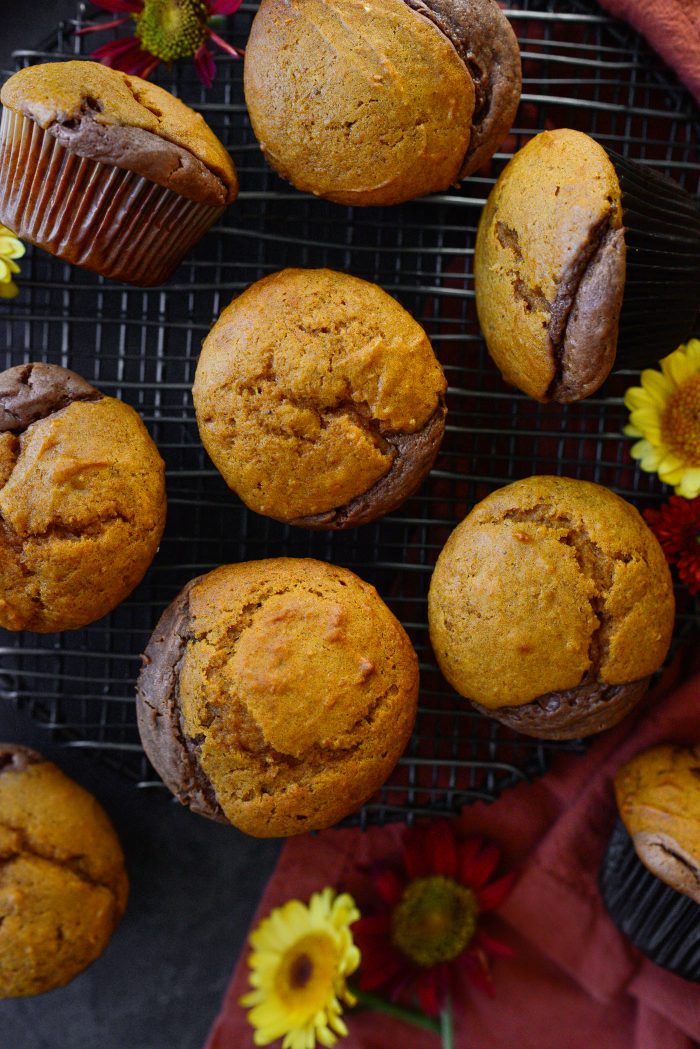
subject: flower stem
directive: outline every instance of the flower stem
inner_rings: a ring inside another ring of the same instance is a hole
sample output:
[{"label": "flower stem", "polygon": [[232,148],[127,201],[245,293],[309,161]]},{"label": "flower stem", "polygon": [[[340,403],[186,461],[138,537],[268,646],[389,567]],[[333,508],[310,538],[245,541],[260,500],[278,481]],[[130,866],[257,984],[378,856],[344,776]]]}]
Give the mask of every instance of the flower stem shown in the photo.
[{"label": "flower stem", "polygon": [[443,1049],[454,1049],[454,1033],[452,1007],[450,999],[448,997],[440,1014],[440,1030]]},{"label": "flower stem", "polygon": [[403,1007],[377,996],[353,987],[351,992],[363,1006],[376,1011],[411,1024],[420,1028],[439,1034],[441,1033],[441,1026],[439,1022],[425,1015]]}]

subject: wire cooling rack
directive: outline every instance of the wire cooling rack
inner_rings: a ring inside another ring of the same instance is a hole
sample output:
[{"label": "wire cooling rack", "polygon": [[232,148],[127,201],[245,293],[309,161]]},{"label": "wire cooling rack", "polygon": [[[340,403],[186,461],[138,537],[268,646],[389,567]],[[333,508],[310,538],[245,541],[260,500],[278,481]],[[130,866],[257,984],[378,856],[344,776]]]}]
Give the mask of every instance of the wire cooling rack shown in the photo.
[{"label": "wire cooling rack", "polygon": [[[204,92],[188,64],[161,73],[157,81],[200,110],[235,158],[243,188],[239,199],[164,288],[143,291],[108,282],[31,249],[22,267],[21,296],[0,306],[4,366],[40,359],[72,367],[109,394],[121,397],[139,410],[166,460],[169,501],[168,529],[153,567],[134,595],[107,618],[81,631],[51,636],[0,634],[0,696],[18,703],[65,744],[101,753],[142,788],[162,786],[141,751],[135,722],[134,683],[148,637],[164,606],[192,576],[227,562],[271,556],[311,556],[348,566],[375,585],[405,625],[421,657],[422,687],[417,728],[404,758],[383,790],[355,817],[362,825],[426,813],[450,812],[476,799],[491,800],[507,787],[545,771],[553,752],[581,746],[532,741],[470,711],[446,685],[432,659],[426,630],[427,592],[433,564],[450,531],[477,501],[498,486],[537,472],[558,473],[607,484],[642,508],[659,503],[669,491],[633,465],[621,429],[626,417],[621,396],[634,373],[614,375],[599,395],[573,407],[540,406],[504,386],[481,341],[475,315],[471,264],[477,219],[490,187],[510,155],[541,129],[568,126],[590,133],[619,152],[668,172],[697,195],[700,177],[700,115],[688,95],[632,31],[583,0],[523,0],[506,11],[521,42],[525,90],[513,132],[488,169],[465,181],[461,189],[391,209],[350,209],[299,194],[268,170],[249,127],[243,98],[241,62],[220,56],[214,90]],[[346,534],[317,534],[281,525],[246,511],[213,469],[198,440],[190,391],[200,344],[221,309],[250,282],[288,265],[328,266],[374,280],[398,298],[425,326],[450,380],[448,432],[435,468],[419,494],[383,520]],[[75,31],[99,15],[89,4],[79,4],[76,19],[62,24],[44,48],[15,53],[17,66],[84,55],[109,35],[77,36]],[[226,38],[243,47],[257,4],[248,3],[227,23]],[[677,639],[698,624],[698,610],[680,590]]]}]

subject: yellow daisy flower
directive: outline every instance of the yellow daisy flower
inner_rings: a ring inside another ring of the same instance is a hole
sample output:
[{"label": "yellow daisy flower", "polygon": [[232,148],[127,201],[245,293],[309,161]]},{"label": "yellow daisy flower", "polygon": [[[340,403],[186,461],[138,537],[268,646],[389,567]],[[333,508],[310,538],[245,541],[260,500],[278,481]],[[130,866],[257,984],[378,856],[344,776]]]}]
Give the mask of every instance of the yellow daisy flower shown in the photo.
[{"label": "yellow daisy flower", "polygon": [[23,257],[26,250],[24,244],[6,227],[0,224],[0,298],[14,298],[20,291],[12,277],[21,270],[15,260]]},{"label": "yellow daisy flower", "polygon": [[249,959],[251,992],[240,999],[242,1005],[252,1007],[247,1017],[255,1030],[254,1041],[257,1046],[265,1046],[284,1036],[283,1049],[314,1049],[317,1042],[326,1047],[336,1045],[338,1035],[347,1035],[347,1028],[342,1019],[341,999],[350,1006],[356,1002],[346,985],[346,979],[359,967],[360,953],[354,942],[350,927],[360,916],[353,899],[347,894],[337,895],[331,887],[314,894],[307,905],[298,900],[292,900],[271,912],[250,935],[252,951]]},{"label": "yellow daisy flower", "polygon": [[693,339],[660,362],[661,372],[651,369],[641,372],[641,387],[633,387],[626,391],[625,404],[630,411],[630,422],[624,429],[625,435],[640,438],[631,448],[631,455],[639,461],[642,469],[648,472],[657,472],[663,482],[674,486],[677,495],[690,499],[700,496],[700,340]]}]

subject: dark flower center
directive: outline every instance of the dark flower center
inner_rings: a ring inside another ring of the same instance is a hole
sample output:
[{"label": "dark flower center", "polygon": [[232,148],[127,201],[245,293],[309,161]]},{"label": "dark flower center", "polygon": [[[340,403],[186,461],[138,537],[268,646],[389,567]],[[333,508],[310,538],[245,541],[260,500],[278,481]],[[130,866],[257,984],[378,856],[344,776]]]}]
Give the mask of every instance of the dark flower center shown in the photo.
[{"label": "dark flower center", "polygon": [[311,978],[313,971],[313,963],[308,954],[302,953],[295,958],[290,969],[289,980],[291,986],[298,989],[304,988],[308,983]]},{"label": "dark flower center", "polygon": [[208,4],[203,0],[144,0],[143,11],[134,17],[136,24],[135,34],[144,50],[167,63],[194,55],[207,38],[207,22],[209,15]]},{"label": "dark flower center", "polygon": [[409,884],[392,915],[391,939],[395,946],[419,966],[428,968],[442,962],[448,962],[459,956],[472,940],[477,925],[478,905],[473,892],[449,878],[440,875],[416,879]]}]

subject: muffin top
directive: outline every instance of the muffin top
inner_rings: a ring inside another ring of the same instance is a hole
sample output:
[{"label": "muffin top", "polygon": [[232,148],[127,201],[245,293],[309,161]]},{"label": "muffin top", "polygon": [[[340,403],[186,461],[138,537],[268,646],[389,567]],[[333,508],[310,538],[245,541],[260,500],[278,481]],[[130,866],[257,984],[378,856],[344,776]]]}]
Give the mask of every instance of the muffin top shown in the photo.
[{"label": "muffin top", "polygon": [[615,778],[615,793],[621,818],[632,839],[637,856],[651,872],[678,891],[700,903],[700,747],[685,748],[664,744],[644,751],[620,769]]},{"label": "muffin top", "polygon": [[239,190],[236,172],[229,154],[201,116],[167,91],[138,77],[90,61],[68,61],[31,66],[17,72],[4,84],[0,96],[3,105],[30,118],[74,153],[132,171],[189,199],[223,207],[235,199]]},{"label": "muffin top", "polygon": [[438,560],[430,590],[430,632],[435,652],[446,679],[463,695],[489,709],[523,705],[539,697],[595,681],[613,685],[635,682],[650,675],[661,665],[669,647],[674,621],[674,600],[669,569],[658,542],[634,507],[607,489],[588,482],[558,477],[531,477],[498,490],[479,503],[451,535]]},{"label": "muffin top", "polygon": [[246,99],[255,134],[272,165],[298,188],[346,205],[377,205],[405,200],[444,188],[458,180],[470,143],[476,91],[468,70],[448,36],[429,18],[420,16],[403,0],[263,0],[250,32],[244,70]]},{"label": "muffin top", "polygon": [[410,494],[432,463],[443,434],[445,378],[424,330],[397,302],[375,285],[334,271],[290,269],[267,277],[250,287],[226,308],[206,339],[198,365],[193,392],[199,427],[205,447],[227,482],[254,511],[301,525],[357,524],[390,510]]},{"label": "muffin top", "polygon": [[100,954],[125,910],[128,888],[122,849],[110,821],[95,798],[32,750],[12,744],[0,744],[0,983],[0,998],[37,994],[65,984]]},{"label": "muffin top", "polygon": [[138,688],[139,726],[146,751],[170,789],[195,810],[212,818],[223,819],[256,836],[290,835],[330,825],[360,805],[382,784],[406,745],[415,717],[418,683],[418,660],[405,632],[373,588],[347,570],[313,560],[283,558],[226,566],[191,582],[167,610],[149,644]]},{"label": "muffin top", "polygon": [[617,174],[604,149],[585,133],[563,129],[538,135],[511,159],[491,192],[479,224],[475,258],[475,278],[479,319],[490,353],[506,380],[539,400],[573,401],[586,397],[602,384],[614,364],[626,269],[621,190]]},{"label": "muffin top", "polygon": [[126,596],[141,578],[156,551],[165,521],[164,463],[137,413],[123,402],[104,396],[76,374],[57,366],[37,363],[19,366],[0,373],[0,626],[14,630],[27,629],[41,632],[74,628],[101,617]]}]

